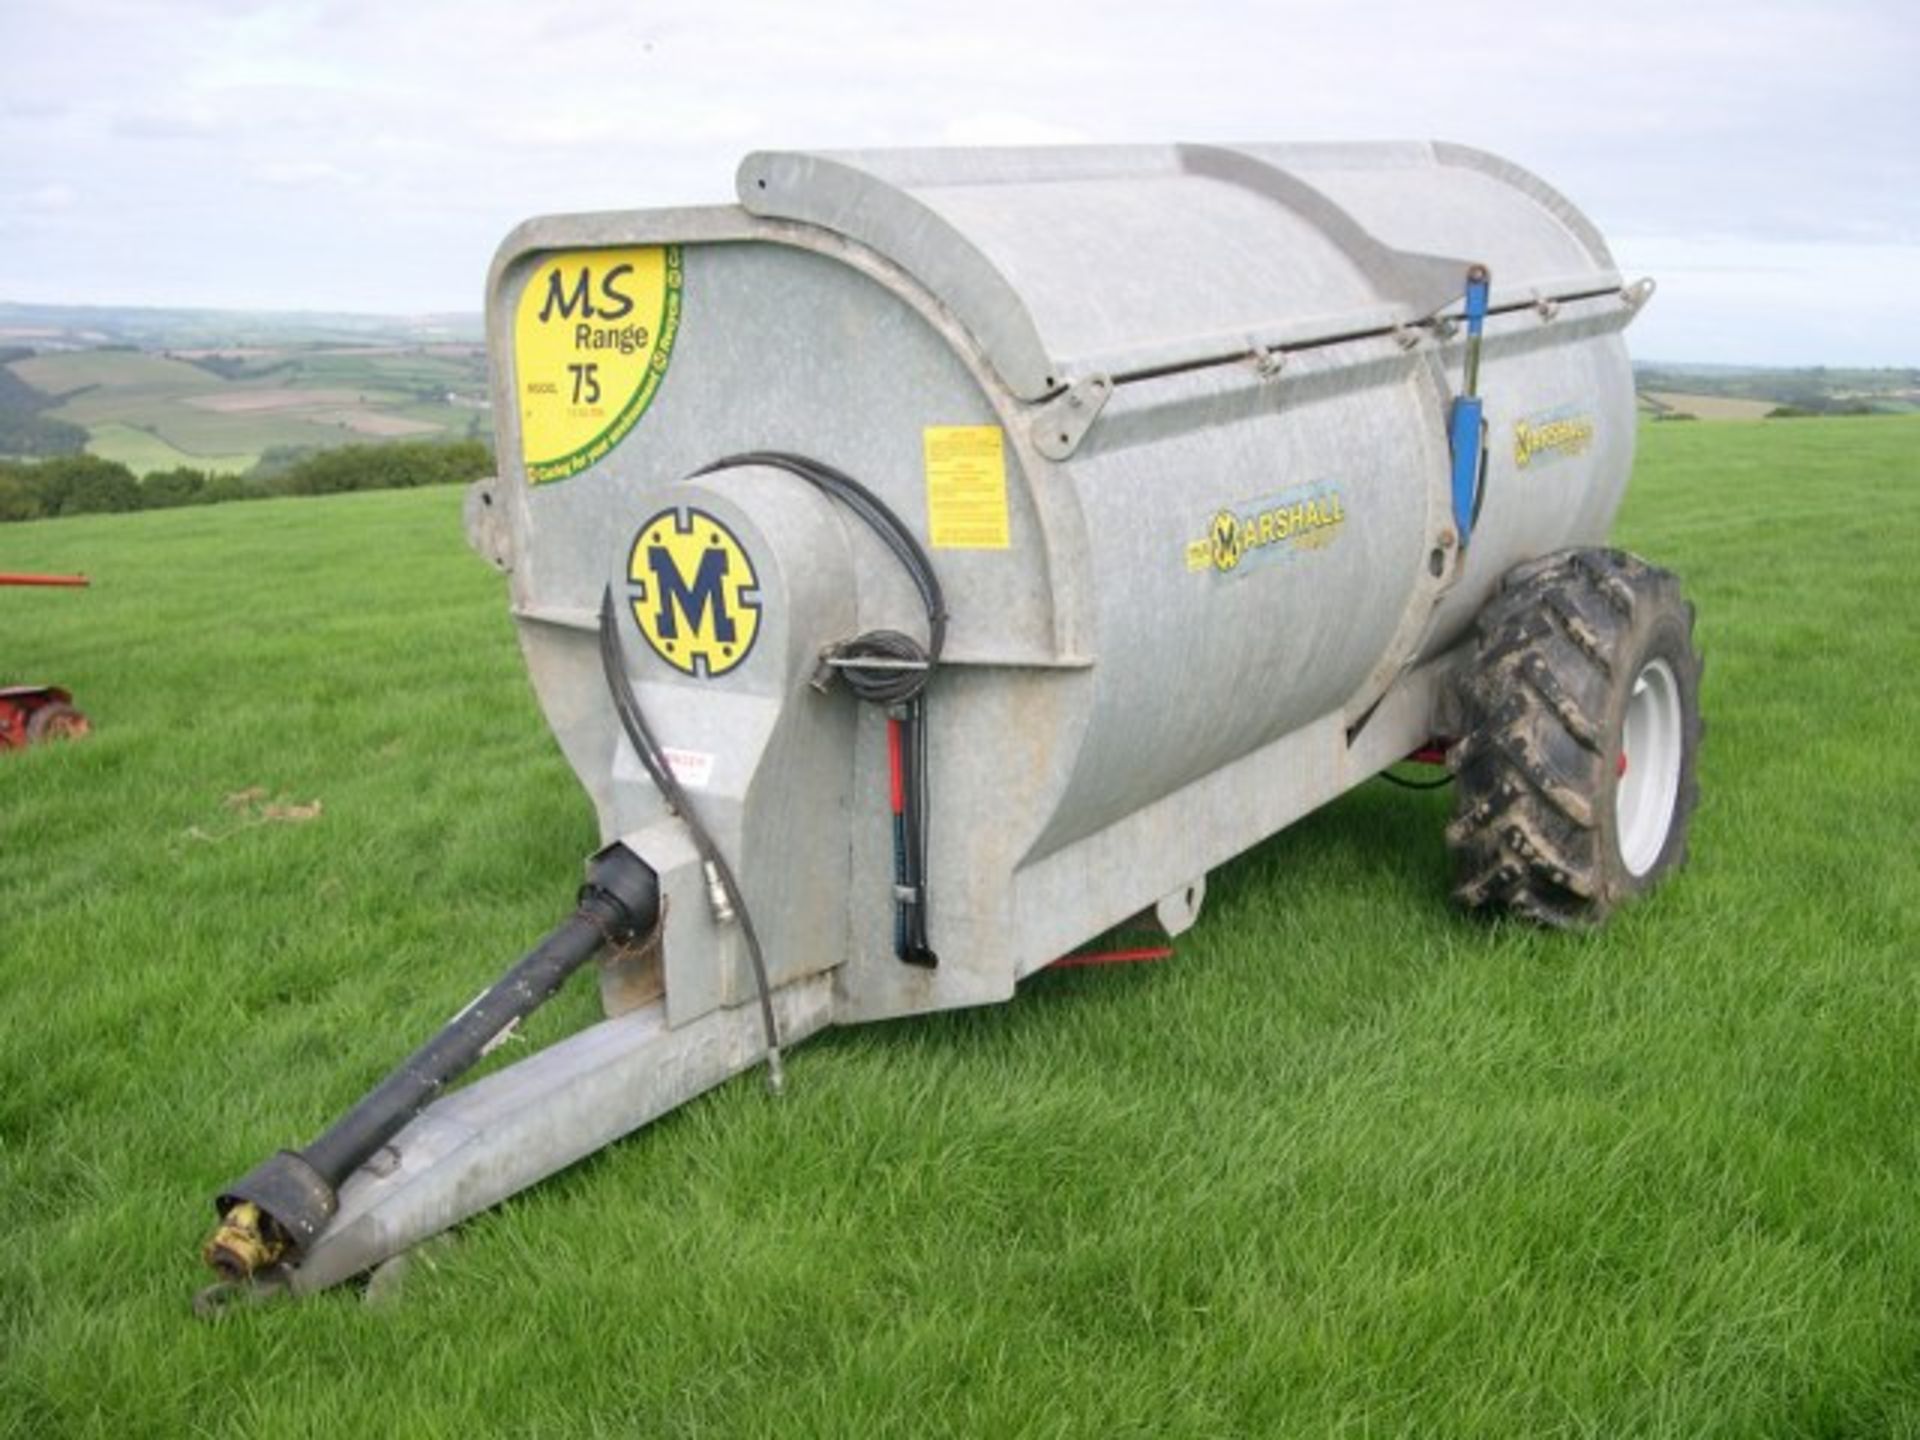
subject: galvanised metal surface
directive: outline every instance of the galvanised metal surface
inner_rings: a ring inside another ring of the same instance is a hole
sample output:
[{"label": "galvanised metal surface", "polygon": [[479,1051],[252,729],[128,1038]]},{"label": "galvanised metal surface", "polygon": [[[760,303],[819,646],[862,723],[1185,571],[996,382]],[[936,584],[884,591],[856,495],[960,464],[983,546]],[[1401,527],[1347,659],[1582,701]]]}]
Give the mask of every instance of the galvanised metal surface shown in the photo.
[{"label": "galvanised metal surface", "polygon": [[[338,1211],[323,1233],[286,1272],[295,1294],[326,1289],[502,1200],[653,1120],[758,1062],[761,1052],[758,1017],[749,1010],[716,1011],[677,1029],[669,1026],[663,1008],[656,1004],[602,1022],[437,1100],[341,1187]],[[828,1023],[831,990],[824,978],[784,987],[778,1001],[782,1034],[795,1043]]]},{"label": "galvanised metal surface", "polygon": [[[1364,779],[1434,733],[1451,649],[1502,572],[1535,554],[1603,540],[1631,468],[1635,405],[1620,332],[1648,292],[1623,284],[1594,228],[1555,192],[1506,162],[1455,146],[1401,145],[1108,148],[752,156],[740,167],[740,206],[549,218],[519,228],[498,255],[488,301],[501,474],[468,502],[475,547],[506,571],[524,648],[545,712],[612,840],[622,838],[662,875],[667,1018],[677,1027],[752,997],[737,935],[707,907],[696,856],[622,737],[600,673],[593,624],[604,586],[616,594],[630,683],[746,891],[776,986],[832,972],[832,1019],[847,1021],[1007,998],[1019,976],[1144,907],[1189,923],[1209,869]],[[923,632],[921,604],[899,563],[853,516],[782,472],[756,467],[688,478],[722,455],[790,451],[839,467],[878,493],[929,546],[952,612],[948,649],[928,691],[932,970],[894,959],[885,717],[838,687],[812,687],[821,650],[874,627]],[[643,403],[611,448],[555,479],[534,428],[601,414],[555,366],[524,339],[532,307],[592,321],[591,290],[632,250],[668,275]],[[1480,384],[1489,424],[1484,506],[1468,544],[1453,529],[1446,416],[1461,374],[1453,316],[1474,263],[1494,277]],[[751,638],[690,668],[650,644],[641,618],[677,583],[689,635],[723,616]],[[656,568],[660,524],[731,537],[728,565],[753,568],[750,594]],[[1004,499],[976,447],[949,469],[945,426],[1002,456]]]}]

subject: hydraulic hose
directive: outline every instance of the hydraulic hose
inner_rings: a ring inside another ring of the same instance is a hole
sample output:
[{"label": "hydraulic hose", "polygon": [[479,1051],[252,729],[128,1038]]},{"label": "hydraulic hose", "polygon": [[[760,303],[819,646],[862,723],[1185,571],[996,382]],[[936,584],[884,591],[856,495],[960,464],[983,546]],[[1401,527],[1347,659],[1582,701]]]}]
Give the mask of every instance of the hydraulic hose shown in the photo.
[{"label": "hydraulic hose", "polygon": [[835,648],[832,663],[857,697],[887,709],[893,807],[895,954],[904,963],[933,968],[939,961],[928,940],[927,895],[929,811],[925,692],[941,659],[949,620],[944,594],[930,556],[909,527],[876,493],[837,467],[808,457],[781,451],[750,451],[721,458],[693,473],[698,478],[753,465],[783,471],[815,487],[852,511],[893,553],[920,594],[927,615],[926,643],[904,632],[887,628],[858,635]]},{"label": "hydraulic hose", "polygon": [[769,977],[757,931],[735,873],[672,770],[627,681],[611,586],[604,587],[598,622],[599,651],[609,695],[629,743],[668,806],[686,826],[712,885],[717,885],[728,910],[740,926],[755,982],[765,1042],[769,1089],[778,1096],[784,1089],[783,1060]]},{"label": "hydraulic hose", "polygon": [[337,1208],[339,1187],[447,1086],[478,1061],[490,1041],[549,999],[569,976],[608,943],[621,943],[652,930],[659,911],[656,876],[635,855],[616,843],[596,856],[574,913],[303,1151],[281,1151],[226,1189],[215,1201],[222,1222],[204,1249],[204,1260],[227,1280],[237,1281],[301,1250],[318,1237]]},{"label": "hydraulic hose", "polygon": [[840,648],[840,657],[905,663],[899,669],[887,664],[866,669],[850,665],[843,671],[851,688],[864,700],[885,705],[901,705],[920,697],[939,661],[944,646],[949,617],[939,578],[923,545],[901,519],[878,495],[835,466],[803,456],[781,451],[751,451],[723,457],[694,472],[694,479],[737,468],[756,466],[784,471],[824,492],[847,507],[871,529],[900,562],[922,598],[929,624],[926,645],[900,631],[882,630],[858,636]]}]

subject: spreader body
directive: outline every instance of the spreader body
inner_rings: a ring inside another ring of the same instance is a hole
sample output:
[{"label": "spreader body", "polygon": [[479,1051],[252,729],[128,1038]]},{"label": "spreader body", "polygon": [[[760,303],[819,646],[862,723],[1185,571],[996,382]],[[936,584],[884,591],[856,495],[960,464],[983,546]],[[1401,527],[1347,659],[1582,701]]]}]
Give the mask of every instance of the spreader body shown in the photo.
[{"label": "spreader body", "polygon": [[[1196,912],[1209,870],[1393,762],[1436,731],[1436,667],[1508,568],[1534,555],[1603,539],[1627,481],[1634,439],[1633,383],[1619,332],[1637,309],[1596,231],[1566,201],[1525,172],[1476,150],[1409,144],[752,155],[739,169],[737,206],[539,219],[514,232],[494,267],[489,305],[501,474],[469,507],[475,545],[502,567],[540,700],[610,839],[623,839],[685,895],[664,934],[666,1005],[675,1021],[748,1000],[753,983],[735,938],[702,898],[684,836],[619,730],[596,650],[596,612],[608,586],[618,601],[633,687],[690,795],[735,863],[776,984],[831,971],[836,1021],[1007,999],[1020,977],[1141,910],[1179,930]],[[697,477],[715,459],[759,450],[800,454],[834,465],[879,495],[927,545],[951,613],[946,649],[926,691],[927,921],[937,966],[900,964],[893,941],[886,715],[819,679],[824,655],[856,632],[920,624],[909,578],[867,526],[783,473],[750,467]],[[1463,382],[1462,295],[1473,266],[1491,271],[1477,517],[1455,515],[1452,416]]]}]

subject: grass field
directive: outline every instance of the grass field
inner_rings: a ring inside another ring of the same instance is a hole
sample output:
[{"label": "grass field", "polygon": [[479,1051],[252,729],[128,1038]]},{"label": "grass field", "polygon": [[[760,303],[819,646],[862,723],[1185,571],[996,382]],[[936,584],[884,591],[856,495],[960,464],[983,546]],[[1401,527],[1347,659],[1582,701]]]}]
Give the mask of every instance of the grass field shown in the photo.
[{"label": "grass field", "polygon": [[238,473],[249,469],[259,457],[255,452],[202,455],[180,450],[151,432],[118,422],[108,422],[90,426],[86,452],[124,465],[137,476],[183,467],[196,468],[215,474]]},{"label": "grass field", "polygon": [[[1600,934],[1561,937],[1464,921],[1445,902],[1444,797],[1369,786],[1216,874],[1206,914],[1170,963],[1038,976],[1011,1006],[833,1034],[796,1051],[784,1102],[741,1080],[464,1228],[385,1305],[344,1291],[200,1325],[187,1313],[213,1189],[277,1146],[306,1140],[560,914],[595,836],[589,811],[536,716],[493,575],[463,551],[453,488],[15,525],[0,533],[0,569],[88,569],[91,592],[0,591],[8,675],[71,684],[99,724],[86,742],[0,759],[0,1433],[11,1435],[1348,1436],[1875,1436],[1920,1434],[1920,745],[1920,419],[1648,428],[1620,541],[1683,573],[1700,610],[1709,729],[1692,868]],[[579,980],[531,1028],[546,1039],[593,1016],[592,986]],[[262,821],[272,798],[323,809],[307,821]]]},{"label": "grass field", "polygon": [[1649,397],[1667,410],[1705,420],[1727,420],[1742,421],[1763,419],[1779,405],[1778,401],[1668,392],[1649,392]]},{"label": "grass field", "polygon": [[[486,436],[486,415],[473,404],[487,391],[484,357],[476,346],[257,348],[231,358],[231,376],[166,355],[122,348],[49,352],[12,363],[11,370],[29,385],[61,401],[45,413],[89,430],[88,452],[128,465],[137,475],[184,465],[220,472],[247,470],[271,447],[325,447],[390,438],[468,437],[479,415],[479,434]],[[466,403],[448,401],[448,394],[461,395]]]}]

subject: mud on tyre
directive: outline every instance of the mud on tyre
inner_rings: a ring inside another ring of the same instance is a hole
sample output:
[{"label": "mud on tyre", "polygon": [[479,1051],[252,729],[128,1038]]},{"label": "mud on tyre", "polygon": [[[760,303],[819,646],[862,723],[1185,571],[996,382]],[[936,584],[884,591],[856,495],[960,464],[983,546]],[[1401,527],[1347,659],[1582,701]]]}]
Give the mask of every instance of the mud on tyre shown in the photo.
[{"label": "mud on tyre", "polygon": [[1472,654],[1455,679],[1462,735],[1448,755],[1457,782],[1455,814],[1446,834],[1456,873],[1455,898],[1470,910],[1508,911],[1556,927],[1601,922],[1617,904],[1649,889],[1686,858],[1688,825],[1697,799],[1696,762],[1702,730],[1698,699],[1701,661],[1693,642],[1693,610],[1674,575],[1618,550],[1582,549],[1552,554],[1511,571],[1476,623]]}]

